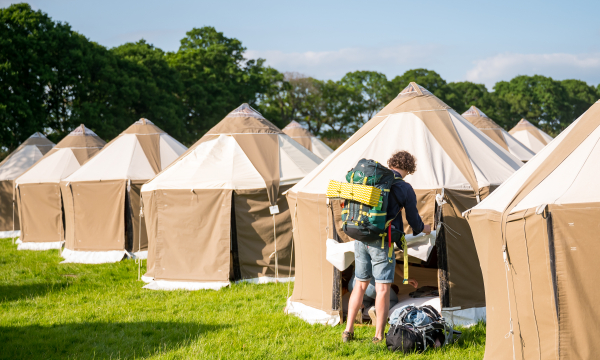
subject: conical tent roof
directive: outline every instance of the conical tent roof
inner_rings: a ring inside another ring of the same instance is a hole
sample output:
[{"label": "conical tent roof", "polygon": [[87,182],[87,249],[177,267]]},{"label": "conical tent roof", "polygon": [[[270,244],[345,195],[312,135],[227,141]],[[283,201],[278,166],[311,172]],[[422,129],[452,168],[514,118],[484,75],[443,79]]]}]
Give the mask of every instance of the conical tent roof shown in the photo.
[{"label": "conical tent roof", "polygon": [[97,154],[71,175],[61,181],[65,212],[65,251],[63,255],[67,262],[88,262],[95,263],[120,261],[127,251],[132,251],[141,257],[147,249],[147,237],[143,218],[139,218],[140,198],[140,191],[142,184],[149,180],[179,157],[187,148],[147,119],[141,118],[109,143]]},{"label": "conical tent roof", "polygon": [[[441,308],[459,307],[463,309],[485,306],[483,282],[476,251],[468,224],[459,212],[471,207],[508,178],[523,165],[521,161],[485,135],[430,92],[415,83],[410,83],[399,95],[360,129],[328,158],[287,193],[288,203],[298,211],[294,217],[294,237],[297,250],[296,263],[296,281],[290,307],[319,309],[324,319],[335,315],[336,309],[331,300],[334,282],[332,265],[325,260],[326,240],[338,238],[341,242],[352,241],[343,232],[339,200],[333,200],[331,207],[327,207],[325,194],[330,179],[346,183],[345,174],[362,158],[373,159],[385,165],[395,151],[404,150],[414,155],[417,161],[417,171],[404,179],[415,189],[418,210],[425,224],[441,226],[435,223],[436,195],[446,201],[439,206],[445,228],[452,229],[452,235],[444,235],[446,247],[443,266],[445,276],[439,283],[449,282],[453,286],[443,285],[449,293],[441,292]],[[431,269],[433,278],[437,279],[437,269]],[[411,231],[405,222],[405,232]],[[336,231],[329,225],[333,220]],[[401,280],[396,279],[402,291]],[[296,313],[303,318],[302,311]]]},{"label": "conical tent roof", "polygon": [[46,138],[43,134],[36,132],[26,140],[0,163],[0,236],[4,237],[13,236],[19,236],[11,231],[20,229],[18,213],[18,207],[13,207],[14,191],[14,180],[22,174],[53,148],[54,144]]},{"label": "conical tent roof", "polygon": [[525,119],[521,119],[517,125],[510,130],[509,133],[535,153],[539,152],[542,148],[552,141],[553,138]]},{"label": "conical tent roof", "polygon": [[[590,277],[596,275],[600,240],[597,223],[600,216],[600,187],[598,183],[600,156],[600,101],[596,103],[551,142],[484,201],[466,213],[474,235],[484,277],[488,314],[485,358],[594,358],[600,349],[596,334],[579,325],[600,317],[600,312],[595,305],[600,293],[597,287],[588,285]],[[508,329],[515,330],[505,337]]]},{"label": "conical tent roof", "polygon": [[100,151],[106,142],[100,138],[92,131],[81,124],[61,141],[41,159],[33,166],[16,180],[16,184],[35,183],[56,183],[71,174],[94,155]]},{"label": "conical tent roof", "polygon": [[293,120],[283,129],[283,132],[299,143],[310,151],[317,155],[322,159],[327,158],[333,151],[332,149],[306,129],[302,127],[299,123]]},{"label": "conical tent roof", "polygon": [[0,181],[9,180],[14,180],[52,149],[55,144],[48,140],[43,134],[37,132],[32,135],[0,163]]},{"label": "conical tent roof", "polygon": [[122,179],[145,180],[153,178],[160,171],[180,156],[187,148],[175,139],[159,128],[149,120],[142,118],[133,124],[105,146],[99,154],[66,179],[67,182]]},{"label": "conical tent roof", "polygon": [[[252,279],[261,282],[275,275],[275,258],[279,261],[279,269],[285,269],[285,278],[289,274],[291,238],[290,213],[282,193],[315,168],[322,160],[293,140],[246,103],[229,114],[169,167],[143,186],[142,191],[149,237],[148,270],[145,277],[157,280],[147,287],[151,289],[161,289],[161,282],[167,281],[177,288],[218,288],[227,284],[229,280]],[[272,217],[269,207],[278,205],[278,213]],[[194,281],[195,285],[185,285],[181,281]],[[274,230],[278,238],[274,242]],[[154,266],[160,260],[160,267]]]},{"label": "conical tent roof", "polygon": [[486,115],[481,110],[474,106],[470,106],[472,107],[461,115],[466,119],[506,150],[524,162],[526,162],[532,158],[535,154],[529,148],[522,144]]}]

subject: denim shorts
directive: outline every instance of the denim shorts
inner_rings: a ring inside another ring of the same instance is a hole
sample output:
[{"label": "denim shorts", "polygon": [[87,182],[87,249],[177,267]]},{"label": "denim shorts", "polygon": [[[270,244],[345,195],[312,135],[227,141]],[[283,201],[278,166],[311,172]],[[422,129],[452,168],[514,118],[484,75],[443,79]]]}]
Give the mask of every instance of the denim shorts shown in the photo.
[{"label": "denim shorts", "polygon": [[394,254],[392,263],[388,261],[388,241],[384,241],[384,248],[381,247],[382,243],[380,240],[369,242],[355,241],[355,276],[358,281],[370,281],[373,277],[376,283],[393,283],[394,278],[396,261]]}]

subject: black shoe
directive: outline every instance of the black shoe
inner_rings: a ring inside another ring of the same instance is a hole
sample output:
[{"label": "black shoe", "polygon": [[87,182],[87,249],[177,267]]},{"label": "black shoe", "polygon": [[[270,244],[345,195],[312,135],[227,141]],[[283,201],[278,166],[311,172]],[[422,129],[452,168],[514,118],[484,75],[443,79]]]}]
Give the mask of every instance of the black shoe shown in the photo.
[{"label": "black shoe", "polygon": [[349,331],[344,331],[342,335],[342,342],[347,343],[345,342],[349,342],[353,340],[354,340],[354,333],[348,332]]}]

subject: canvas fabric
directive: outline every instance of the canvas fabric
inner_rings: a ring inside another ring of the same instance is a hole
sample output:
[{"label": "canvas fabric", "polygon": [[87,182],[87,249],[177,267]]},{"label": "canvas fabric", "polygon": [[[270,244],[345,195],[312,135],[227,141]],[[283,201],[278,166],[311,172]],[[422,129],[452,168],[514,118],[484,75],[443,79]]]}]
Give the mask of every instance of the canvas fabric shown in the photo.
[{"label": "canvas fabric", "polygon": [[45,183],[43,184],[22,184],[17,189],[17,194],[19,206],[19,216],[22,222],[21,241],[26,242],[54,242],[63,241],[62,201],[61,200],[60,187],[58,183]]},{"label": "canvas fabric", "polygon": [[[274,228],[273,217],[269,211],[270,202],[268,200],[266,189],[258,189],[254,190],[235,190],[234,195],[237,241],[240,268],[242,279],[251,279],[266,276],[275,277],[275,261]],[[280,213],[275,216],[275,223],[277,238],[278,270],[280,276],[290,276],[290,265],[292,265],[291,276],[294,274],[291,258],[292,225],[289,208],[285,197],[279,194],[277,201]],[[280,190],[283,192],[292,186],[288,185]]]},{"label": "canvas fabric", "polygon": [[[20,230],[18,202],[13,200],[14,192],[14,180],[0,180],[0,231],[5,231]],[[13,209],[13,202],[14,204],[14,212]]]},{"label": "canvas fabric", "polygon": [[[600,198],[597,191],[597,164],[600,157],[600,103],[596,103],[516,174],[487,199],[468,212],[467,216],[474,233],[485,281],[488,314],[487,319],[486,358],[512,357],[512,343],[514,339],[516,357],[552,359],[592,358],[599,348],[595,333],[584,325],[600,317],[594,306],[598,291],[589,281],[587,274],[593,271],[595,248],[598,236],[598,217],[600,213]],[[515,333],[514,338],[501,336],[509,328],[511,316]],[[503,245],[507,250],[509,265],[507,269],[502,259]],[[508,312],[508,299],[512,307]],[[496,313],[497,309],[507,309]]]},{"label": "canvas fabric", "polygon": [[291,121],[282,131],[310,151],[313,151],[311,139],[315,136],[307,130],[302,127],[299,123],[295,121]]}]

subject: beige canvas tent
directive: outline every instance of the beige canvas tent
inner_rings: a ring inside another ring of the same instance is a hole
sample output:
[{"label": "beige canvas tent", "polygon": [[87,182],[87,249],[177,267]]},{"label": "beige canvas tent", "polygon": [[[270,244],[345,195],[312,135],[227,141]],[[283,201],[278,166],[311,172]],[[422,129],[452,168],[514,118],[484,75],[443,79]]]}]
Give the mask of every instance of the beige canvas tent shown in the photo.
[{"label": "beige canvas tent", "polygon": [[600,290],[593,281],[598,273],[598,253],[600,249],[600,187],[598,181],[600,171],[600,103],[597,102],[500,187],[487,199],[466,214],[473,231],[485,283],[487,306],[486,359],[591,359],[597,357],[600,349],[596,324],[600,318],[600,311],[596,305],[600,296]]},{"label": "beige canvas tent", "polygon": [[[287,311],[311,322],[338,324],[342,313],[341,289],[353,271],[349,266],[349,274],[341,273],[326,260],[328,238],[342,242],[352,241],[341,230],[341,207],[338,199],[327,203],[326,190],[329,180],[345,181],[345,174],[362,158],[373,159],[385,165],[394,151],[407,150],[417,158],[417,171],[405,179],[415,189],[419,211],[425,224],[433,224],[437,229],[434,254],[438,259],[423,269],[419,264],[410,267],[409,275],[424,285],[439,286],[440,294],[436,307],[449,311],[456,321],[471,322],[484,315],[485,300],[482,275],[470,228],[461,213],[477,203],[522,166],[522,162],[481,132],[461,116],[428,91],[415,83],[411,83],[398,96],[348,140],[317,168],[290,190],[287,195],[294,225],[294,240],[296,248],[296,276],[293,294],[288,302]],[[396,282],[404,300],[414,288],[403,285],[397,270]],[[437,207],[440,211],[444,227],[434,221]],[[405,221],[407,235],[412,233]],[[401,253],[397,251],[397,260],[401,260]]]},{"label": "beige canvas tent", "polygon": [[333,151],[332,149],[306,129],[302,127],[299,123],[295,121],[291,121],[283,130],[284,133],[299,143],[307,149],[312,152],[320,158],[323,159],[327,158]]},{"label": "beige canvas tent", "polygon": [[[142,187],[143,204],[149,239],[148,270],[144,277],[145,281],[151,282],[146,289],[217,289],[239,280],[263,283],[276,280],[287,281],[295,274],[291,268],[291,228],[290,213],[283,193],[316,167],[322,160],[293,140],[246,103],[229,114],[194,145],[172,165]],[[277,208],[272,216],[270,209],[273,205]]]},{"label": "beige canvas tent", "polygon": [[18,178],[15,180],[20,222],[22,230],[18,250],[38,250],[57,249],[61,248],[64,240],[64,227],[63,222],[62,199],[60,191],[60,181],[68,176],[78,169],[101,149],[106,143],[92,131],[81,124],[60,142],[41,159]]},{"label": "beige canvas tent", "polygon": [[20,235],[20,226],[18,214],[18,209],[14,189],[14,180],[18,177],[47,153],[55,145],[42,134],[37,131],[25,141],[0,163],[0,238],[9,237],[15,237]]},{"label": "beige canvas tent", "polygon": [[472,106],[461,115],[486,135],[523,162],[528,161],[536,154],[523,144],[522,144],[505,130],[496,123],[475,106]]},{"label": "beige canvas tent", "polygon": [[62,254],[66,262],[97,263],[120,261],[129,251],[142,259],[147,253],[147,237],[145,227],[139,216],[141,186],[180,156],[187,148],[146,119],[140,119],[105,146],[102,150],[80,168],[60,182],[65,214],[65,249]]},{"label": "beige canvas tent", "polygon": [[543,148],[553,139],[552,137],[541,130],[525,119],[521,119],[518,124],[508,132],[519,141],[526,146],[535,153],[539,152]]}]

